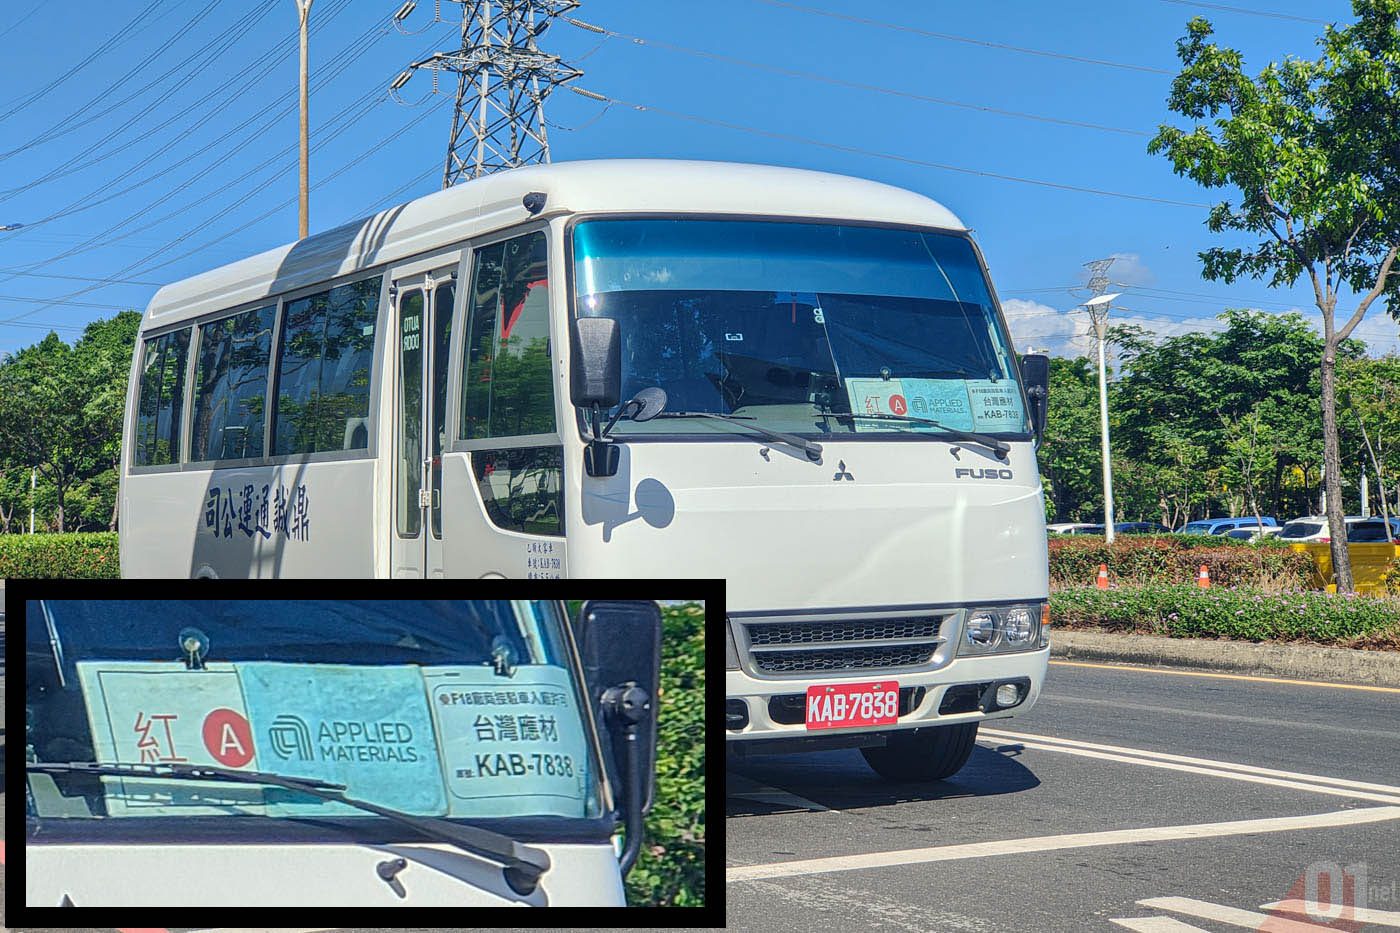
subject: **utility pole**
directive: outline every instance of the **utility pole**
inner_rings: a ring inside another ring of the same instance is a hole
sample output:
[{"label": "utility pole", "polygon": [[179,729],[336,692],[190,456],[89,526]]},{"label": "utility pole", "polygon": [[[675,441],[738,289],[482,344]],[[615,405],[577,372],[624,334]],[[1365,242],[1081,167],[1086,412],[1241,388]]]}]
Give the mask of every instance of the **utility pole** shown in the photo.
[{"label": "utility pole", "polygon": [[37,474],[37,469],[32,468],[31,473],[31,503],[29,529],[30,535],[34,534],[35,516],[35,510],[34,505]]},{"label": "utility pole", "polygon": [[1097,336],[1100,406],[1105,540],[1111,545],[1115,539],[1111,460],[1106,379],[1106,336],[1108,311],[1112,301],[1119,293],[1104,294],[1109,282],[1107,271],[1115,259],[1111,257],[1084,264],[1089,271],[1088,287],[1094,295],[1083,303],[1083,307],[1089,312]]},{"label": "utility pole", "polygon": [[443,178],[443,187],[500,170],[550,161],[543,102],[555,87],[580,76],[582,72],[563,63],[559,57],[541,51],[535,43],[556,17],[579,6],[578,0],[450,0],[462,4],[461,45],[457,51],[436,53],[411,65],[390,84],[393,91],[400,89],[418,68],[434,70],[434,90],[439,70],[457,74],[457,95]]},{"label": "utility pole", "polygon": [[309,226],[308,213],[308,166],[309,160],[308,137],[308,22],[313,0],[296,0],[299,17],[300,41],[300,82],[299,89],[300,111],[299,184],[299,239],[305,239],[308,235]]}]

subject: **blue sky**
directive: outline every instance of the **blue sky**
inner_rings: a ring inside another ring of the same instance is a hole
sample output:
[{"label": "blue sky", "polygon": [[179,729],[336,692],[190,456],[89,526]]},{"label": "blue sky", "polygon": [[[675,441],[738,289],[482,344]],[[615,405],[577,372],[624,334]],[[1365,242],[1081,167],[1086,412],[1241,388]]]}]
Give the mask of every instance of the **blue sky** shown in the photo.
[{"label": "blue sky", "polygon": [[[1218,4],[1163,0],[926,0],[713,0],[703,3],[586,0],[572,16],[633,38],[606,37],[560,22],[541,44],[586,72],[577,85],[648,109],[602,104],[561,89],[547,103],[554,160],[648,156],[753,161],[859,175],[908,188],[943,201],[975,229],[1019,343],[1072,352],[1085,348],[1083,315],[1072,314],[1084,261],[1116,254],[1112,277],[1127,286],[1115,315],[1164,335],[1218,326],[1213,318],[1223,307],[1311,308],[1311,290],[1274,291],[1249,280],[1229,287],[1201,280],[1197,252],[1219,241],[1204,229],[1205,208],[1055,188],[1058,184],[1198,205],[1210,198],[1144,149],[1151,131],[1169,116],[1164,103],[1177,63],[1173,47],[1190,15],[1207,15],[1221,40],[1242,49],[1250,71],[1287,55],[1312,56],[1321,20],[1350,17],[1344,0],[1234,0]],[[289,0],[69,0],[7,0],[0,21],[0,224],[26,224],[0,236],[0,353],[37,341],[49,326],[71,340],[89,320],[145,305],[157,285],[287,242],[296,235],[296,5]],[[417,74],[401,93],[411,107],[387,98],[387,84],[408,61],[454,45],[460,3],[421,1],[400,32],[386,27],[393,0],[315,0],[312,12],[312,95],[311,228],[314,233],[438,188],[450,123],[451,87],[434,96],[428,74]],[[1400,350],[1396,324],[1376,307],[1361,331],[1376,352]]]}]

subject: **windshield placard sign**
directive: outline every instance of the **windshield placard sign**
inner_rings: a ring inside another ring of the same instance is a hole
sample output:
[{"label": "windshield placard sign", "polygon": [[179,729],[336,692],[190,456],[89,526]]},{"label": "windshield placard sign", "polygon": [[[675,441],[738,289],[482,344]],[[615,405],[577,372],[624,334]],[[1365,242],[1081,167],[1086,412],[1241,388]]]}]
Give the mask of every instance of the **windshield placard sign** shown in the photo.
[{"label": "windshield placard sign", "polygon": [[[215,765],[257,771],[258,763],[237,674],[233,664],[210,664],[206,670],[190,671],[180,662],[83,661],[76,665],[92,732],[96,761],[154,765],[167,764]],[[263,812],[263,788],[256,787],[156,779],[102,777],[110,816],[225,815],[232,806],[253,814]]]},{"label": "windshield placard sign", "polygon": [[[447,805],[438,764],[438,753],[419,668],[412,666],[307,665],[275,662],[250,662],[237,665],[253,733],[264,769],[291,776],[314,778],[346,786],[347,796],[422,815],[442,815]],[[321,801],[291,791],[267,790],[270,812],[302,815],[308,813],[357,815],[362,812],[333,801]]]},{"label": "windshield placard sign", "polygon": [[441,741],[443,771],[450,797],[449,816],[506,816],[541,814],[584,817],[587,788],[587,756],[584,730],[569,675],[563,668],[546,665],[521,665],[509,676],[500,676],[489,666],[424,668],[423,674]]}]

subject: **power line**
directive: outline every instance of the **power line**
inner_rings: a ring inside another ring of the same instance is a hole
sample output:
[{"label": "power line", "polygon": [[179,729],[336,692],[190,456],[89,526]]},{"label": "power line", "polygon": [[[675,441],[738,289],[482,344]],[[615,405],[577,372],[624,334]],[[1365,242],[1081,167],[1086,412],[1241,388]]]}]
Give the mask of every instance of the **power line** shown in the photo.
[{"label": "power line", "polygon": [[813,73],[706,51],[663,41],[627,34],[569,17],[563,17],[566,21],[578,28],[610,38],[622,39],[640,46],[651,46],[730,64],[766,71],[786,76],[934,104],[983,112],[1003,116],[1140,137],[1151,137],[1152,133],[1139,130],[1117,127],[999,108],[899,90],[881,86],[849,81]]},{"label": "power line", "polygon": [[[147,90],[172,72],[167,73],[116,104],[109,103],[113,94],[158,58],[180,39],[211,14],[218,5],[218,0],[214,0],[198,11],[191,19],[177,28],[163,44],[147,55],[124,75],[110,84],[104,84],[103,89],[78,108],[21,144],[0,154],[0,161],[6,160],[33,147],[74,132],[92,120],[101,118]],[[105,103],[105,111],[87,121],[78,122],[78,118],[99,103]],[[263,13],[270,9],[272,0],[267,0]]]},{"label": "power line", "polygon": [[0,273],[17,276],[58,279],[109,284],[126,284],[142,286],[159,286],[165,283],[153,281],[68,275],[53,273],[40,273],[26,272],[13,269],[0,268]]},{"label": "power line", "polygon": [[[146,264],[182,242],[197,229],[204,229],[246,204],[255,196],[279,179],[275,177],[264,182],[240,200],[236,201],[160,248],[118,270],[116,276],[132,273],[141,274],[150,273],[202,252],[287,208],[296,202],[296,196],[287,199],[242,225],[204,242],[187,251],[153,265]],[[440,103],[425,109],[416,117],[403,126],[397,128],[311,186],[315,190],[332,181],[373,155],[433,114],[445,103],[445,99]],[[9,325],[47,309],[55,302],[51,302],[16,316],[0,320],[0,325]],[[109,286],[95,284],[60,297],[56,300],[66,301]],[[325,142],[352,126],[355,121],[351,121],[340,126]],[[377,105],[387,99],[386,95],[373,102]]]},{"label": "power line", "polygon": [[37,2],[30,11],[13,23],[3,31],[0,31],[0,38],[2,38],[31,18],[41,9],[46,5],[45,2]]},{"label": "power line", "polygon": [[947,171],[1062,190],[1172,206],[1206,209],[1209,205],[1063,183],[974,169],[823,141],[801,136],[753,127],[649,105],[640,104],[611,97],[572,85],[570,90],[595,100],[625,107],[641,112],[653,112],[679,119],[827,149]]},{"label": "power line", "polygon": [[14,106],[0,114],[0,123],[36,102],[109,52],[132,34],[165,0],[153,0],[148,5],[96,49],[81,58],[70,68],[43,87],[21,98]]},{"label": "power line", "polygon": [[[150,140],[152,136],[191,112],[201,112],[201,118],[163,146],[167,149],[189,137],[200,127],[230,106],[263,80],[277,67],[293,43],[292,39],[284,39],[242,69],[244,75],[262,67],[235,91],[221,85],[127,142],[103,151],[98,151],[102,145],[138,128],[142,119],[184,88],[178,83],[106,135],[38,179],[0,191],[0,204],[19,192],[28,192],[41,185],[75,173],[94,164],[102,164],[134,146]],[[193,78],[213,64],[252,28],[251,21],[239,35],[226,40],[223,46],[211,55],[205,53],[224,36],[217,37],[185,61],[202,57],[204,64],[186,77]],[[89,193],[94,194],[146,167],[146,160],[140,160],[117,177]],[[316,26],[318,30],[345,8],[351,0],[340,0],[339,6],[332,7]],[[184,66],[182,62],[156,80],[156,84]],[[275,107],[275,102],[266,106],[243,125]],[[112,106],[121,107],[142,92],[138,92]],[[216,96],[222,100],[216,107],[204,107]],[[265,15],[266,9],[256,16]]]},{"label": "power line", "polygon": [[918,35],[931,38],[1081,63],[1146,73],[1165,75],[1174,75],[1173,71],[1147,66],[1110,61],[1012,45],[922,29],[915,27],[809,7],[782,0],[754,0],[768,5],[865,25]]},{"label": "power line", "polygon": [[[82,243],[63,252],[27,266],[25,271],[32,271],[82,252],[98,244],[105,247],[173,217],[196,205],[192,204],[162,217],[157,221],[115,237],[110,235],[186,189],[205,176],[219,169],[222,163],[212,159],[206,167],[136,213],[92,236]],[[334,58],[336,64],[320,76],[316,87],[318,91],[327,85],[356,60],[387,30],[387,17],[378,35],[372,35],[375,31],[374,26],[352,42],[349,46]],[[129,192],[166,174],[214,147],[275,107],[274,102],[206,146],[141,182],[84,207],[66,211],[72,214]],[[255,140],[294,109],[295,103],[289,103],[250,135]],[[372,88],[330,120],[331,126],[355,107],[369,100],[375,92]],[[255,168],[253,173],[274,163],[295,146],[288,146]],[[250,172],[231,182],[227,182],[205,196],[202,203],[212,196],[231,187],[249,176]]]},{"label": "power line", "polygon": [[1198,0],[1160,0],[1163,2],[1182,6],[1203,8],[1232,13],[1265,17],[1322,25],[1330,25],[1333,21],[1322,20],[1270,11],[1256,10],[1205,2],[1198,2]]}]

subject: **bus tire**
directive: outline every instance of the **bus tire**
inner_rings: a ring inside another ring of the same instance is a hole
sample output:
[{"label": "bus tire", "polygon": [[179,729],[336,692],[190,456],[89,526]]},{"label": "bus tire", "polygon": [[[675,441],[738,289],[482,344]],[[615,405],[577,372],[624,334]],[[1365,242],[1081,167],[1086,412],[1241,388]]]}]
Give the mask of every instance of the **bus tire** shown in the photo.
[{"label": "bus tire", "polygon": [[881,776],[889,780],[903,782],[928,782],[946,779],[961,769],[970,757],[978,731],[978,722],[971,722],[890,733],[885,746],[861,748],[861,752],[869,766]]}]

